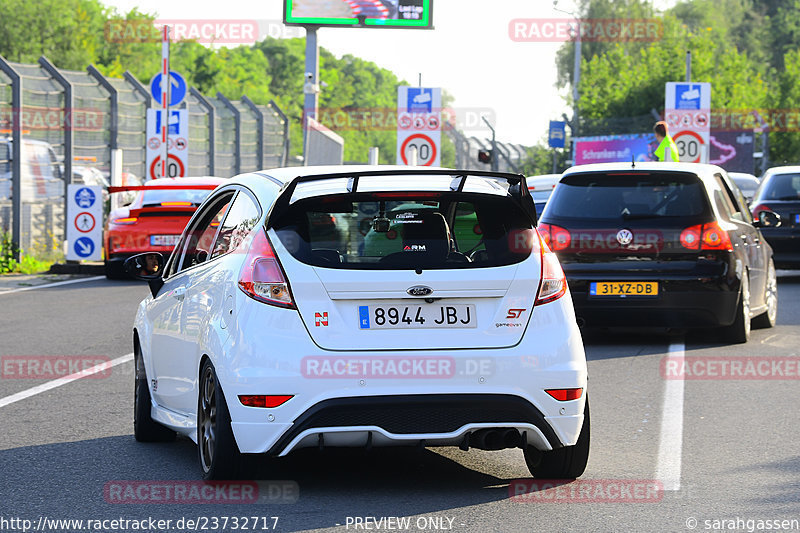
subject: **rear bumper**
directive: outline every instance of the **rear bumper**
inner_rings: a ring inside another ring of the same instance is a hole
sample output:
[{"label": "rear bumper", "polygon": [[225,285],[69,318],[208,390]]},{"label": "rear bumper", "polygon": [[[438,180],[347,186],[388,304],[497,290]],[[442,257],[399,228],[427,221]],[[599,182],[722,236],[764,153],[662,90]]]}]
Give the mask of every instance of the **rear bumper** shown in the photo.
[{"label": "rear bumper", "polygon": [[106,230],[104,242],[107,259],[124,259],[133,255],[146,252],[161,252],[166,258],[172,251],[175,246],[155,246],[150,243],[150,237],[153,235],[178,235],[181,233],[169,230],[161,231],[142,232],[137,230],[123,230],[115,229],[113,230]]},{"label": "rear bumper", "polygon": [[503,428],[516,429],[526,442],[539,448],[551,449],[563,446],[542,413],[529,402],[517,396],[494,394],[433,394],[427,395],[370,396],[330,399],[315,405],[297,418],[291,427],[268,452],[273,455],[284,455],[293,449],[325,445],[325,440],[342,443],[349,442],[352,446],[385,445],[414,445],[424,441],[423,445],[457,445],[474,446],[478,443],[469,438],[483,429]]},{"label": "rear bumper", "polygon": [[[507,437],[516,431],[512,441],[523,441],[543,451],[576,443],[582,424],[586,393],[576,400],[559,402],[546,393],[547,388],[587,388],[585,354],[569,300],[565,298],[537,307],[520,344],[511,348],[493,349],[424,350],[373,352],[333,352],[320,349],[310,339],[297,312],[271,313],[264,305],[245,303],[237,318],[238,326],[226,344],[225,360],[237,362],[236,366],[213,360],[226,397],[237,444],[243,453],[282,455],[303,447],[438,446],[481,446],[465,441],[468,433],[477,440],[481,430],[500,429]],[[338,368],[336,362],[355,362],[368,357],[393,360],[400,369],[404,360],[433,359],[449,362],[448,371],[423,376],[383,375],[352,373],[329,375],[309,373],[308,360],[334,361],[330,368]],[[236,397],[242,394],[293,394],[293,398],[275,409],[262,409],[242,406]],[[271,335],[252,335],[256,328]]]},{"label": "rear bumper", "polygon": [[726,279],[720,280],[666,280],[650,279],[659,282],[659,294],[654,297],[598,297],[589,295],[590,280],[572,279],[569,283],[577,317],[590,327],[622,327],[635,326],[693,328],[728,326],[734,322],[738,300],[739,280],[729,284]]}]

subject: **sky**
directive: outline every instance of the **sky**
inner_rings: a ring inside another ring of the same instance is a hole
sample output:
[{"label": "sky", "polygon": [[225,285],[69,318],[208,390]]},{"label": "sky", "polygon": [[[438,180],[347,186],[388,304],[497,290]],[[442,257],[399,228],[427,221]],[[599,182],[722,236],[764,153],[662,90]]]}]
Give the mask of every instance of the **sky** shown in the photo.
[{"label": "sky", "polygon": [[[549,19],[570,17],[554,9],[551,0],[434,0],[434,30],[321,28],[318,32],[319,45],[339,57],[350,53],[394,72],[398,78],[416,86],[421,73],[423,87],[440,87],[455,98],[453,105],[460,120],[461,129],[469,136],[490,137],[489,129],[479,119],[484,115],[495,123],[498,140],[528,145],[546,141],[549,120],[561,120],[561,113],[572,114],[564,99],[568,89],[557,89],[555,59],[560,43],[546,42],[515,42],[508,33],[511,20],[538,18]],[[283,0],[227,0],[220,2],[205,0],[101,0],[123,13],[135,7],[164,19],[210,19],[217,21],[228,19],[258,19],[262,31],[277,37],[304,36],[304,29],[282,26]],[[558,8],[569,11],[575,8],[570,0],[558,0]]]}]

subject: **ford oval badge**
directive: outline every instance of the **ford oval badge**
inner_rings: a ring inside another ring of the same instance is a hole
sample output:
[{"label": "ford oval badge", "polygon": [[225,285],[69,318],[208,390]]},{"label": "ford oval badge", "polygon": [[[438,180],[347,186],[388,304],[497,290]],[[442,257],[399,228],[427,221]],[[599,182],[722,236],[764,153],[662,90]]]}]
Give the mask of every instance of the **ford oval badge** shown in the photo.
[{"label": "ford oval badge", "polygon": [[421,297],[430,295],[433,291],[433,289],[429,287],[425,286],[413,286],[406,290],[409,295],[413,296],[417,296]]}]

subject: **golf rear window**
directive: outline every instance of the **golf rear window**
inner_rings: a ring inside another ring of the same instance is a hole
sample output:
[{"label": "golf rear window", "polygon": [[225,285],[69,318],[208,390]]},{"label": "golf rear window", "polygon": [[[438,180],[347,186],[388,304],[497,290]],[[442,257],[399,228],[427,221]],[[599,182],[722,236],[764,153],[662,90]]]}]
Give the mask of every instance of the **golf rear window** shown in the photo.
[{"label": "golf rear window", "polygon": [[532,224],[522,210],[508,197],[457,193],[405,193],[393,192],[384,194],[328,195],[298,200],[273,226],[283,246],[299,261],[315,266],[349,269],[448,269],[507,265],[522,261],[531,254]]},{"label": "golf rear window", "polygon": [[548,203],[547,216],[581,219],[624,219],[673,217],[694,217],[709,214],[709,206],[704,186],[698,177],[690,174],[674,173],[592,173],[568,175],[555,190]]}]

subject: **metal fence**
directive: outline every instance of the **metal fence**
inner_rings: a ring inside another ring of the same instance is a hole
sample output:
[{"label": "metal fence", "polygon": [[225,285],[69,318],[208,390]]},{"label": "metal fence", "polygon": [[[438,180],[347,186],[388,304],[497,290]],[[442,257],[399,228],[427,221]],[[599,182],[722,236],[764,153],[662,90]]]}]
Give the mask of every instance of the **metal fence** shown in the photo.
[{"label": "metal fence", "polygon": [[[146,176],[146,110],[152,103],[147,89],[127,71],[122,78],[106,78],[91,64],[85,71],[60,70],[42,56],[35,65],[8,62],[0,55],[0,231],[11,232],[13,241],[23,250],[42,256],[58,256],[65,232],[64,213],[66,185],[72,182],[108,185],[114,150],[122,150],[123,183],[135,183]],[[227,177],[243,172],[287,165],[289,153],[289,122],[282,110],[272,101],[266,105],[256,104],[245,96],[232,102],[220,94],[208,98],[192,87],[181,107],[189,111],[189,155],[187,176],[211,175]]]},{"label": "metal fence", "polygon": [[[476,137],[468,137],[449,122],[443,123],[443,129],[455,146],[456,153],[455,162],[455,167],[460,169],[477,170],[490,170],[493,166],[478,160],[478,151],[492,151],[492,144],[490,139],[480,139]],[[522,165],[527,156],[527,149],[521,145],[495,141],[496,151],[490,156],[496,160],[496,171],[511,172],[517,173],[521,171]]]}]

